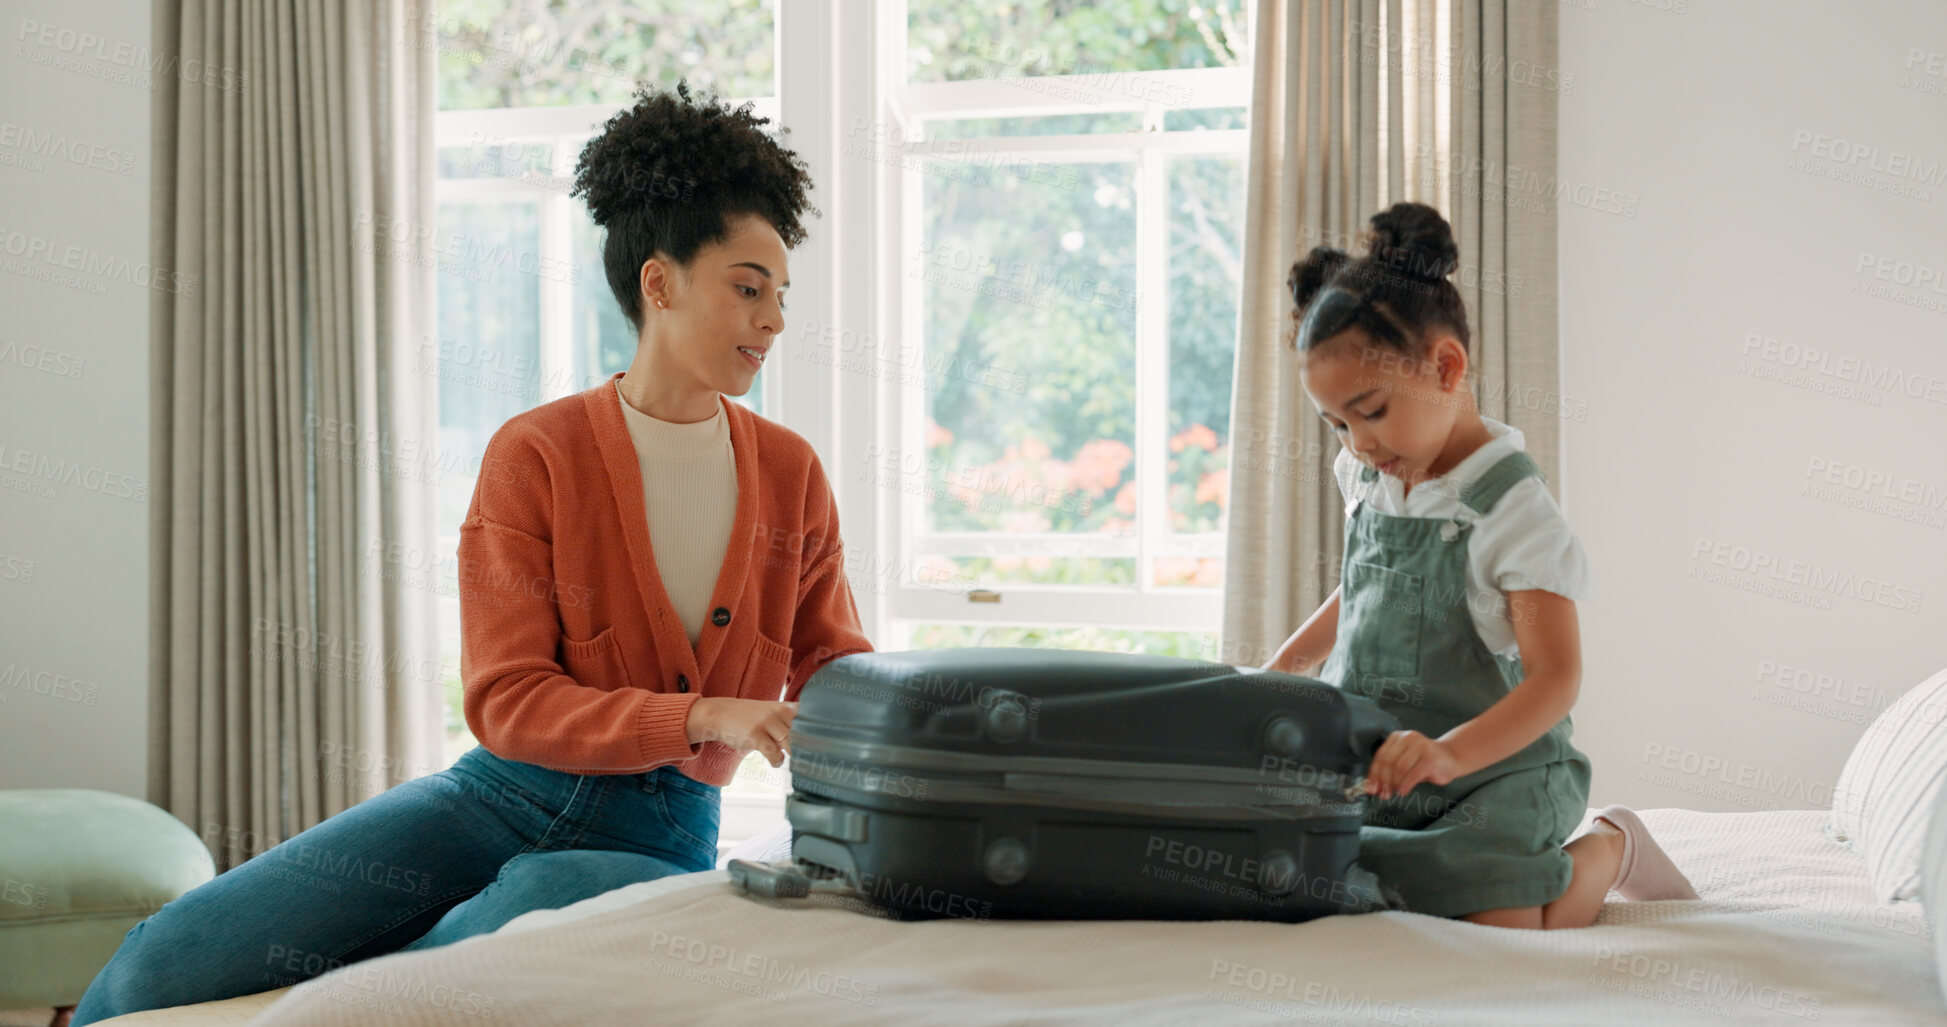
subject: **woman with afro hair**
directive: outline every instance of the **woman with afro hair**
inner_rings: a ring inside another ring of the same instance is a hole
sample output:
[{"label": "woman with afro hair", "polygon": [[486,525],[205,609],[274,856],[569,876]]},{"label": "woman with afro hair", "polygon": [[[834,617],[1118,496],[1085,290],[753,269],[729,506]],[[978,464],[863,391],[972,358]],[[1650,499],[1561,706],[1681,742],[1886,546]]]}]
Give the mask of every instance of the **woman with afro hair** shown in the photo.
[{"label": "woman with afro hair", "polygon": [[783,329],[789,250],[803,240],[810,184],[803,162],[762,129],[768,121],[678,87],[673,93],[645,88],[581,152],[574,188],[605,232],[605,277],[638,339],[631,365],[595,386],[512,417],[489,441],[458,546],[465,716],[479,744],[447,770],[398,785],[304,831],[176,899],[131,930],[74,1012],[76,1025],[124,1013],[263,992],[391,951],[432,947],[491,931],[528,910],[559,908],[618,887],[715,865],[720,792],[748,750],[781,765],[798,692],[814,671],[844,654],[869,650],[844,573],[836,506],[820,462],[804,438],[726,398],[746,393]]}]

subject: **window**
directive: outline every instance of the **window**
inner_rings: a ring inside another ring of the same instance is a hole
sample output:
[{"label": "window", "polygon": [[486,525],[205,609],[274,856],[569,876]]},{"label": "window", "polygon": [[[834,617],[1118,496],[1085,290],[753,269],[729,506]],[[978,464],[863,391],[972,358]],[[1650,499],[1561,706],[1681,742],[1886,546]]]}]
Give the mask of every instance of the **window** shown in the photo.
[{"label": "window", "polygon": [[890,202],[901,242],[897,296],[899,336],[916,341],[925,382],[904,381],[893,391],[895,433],[846,469],[887,494],[891,537],[901,549],[888,586],[889,648],[1024,644],[1214,657],[1221,613],[1230,394],[1242,265],[1245,130],[1249,95],[1248,13],[1238,0],[1197,5],[1162,2],[969,4],[908,0],[906,83],[892,91],[897,117],[848,142],[901,171]]},{"label": "window", "polygon": [[[1220,619],[1229,401],[1241,259],[1249,26],[1245,0],[1048,0],[980,5],[933,0],[608,0],[596,3],[442,0],[430,32],[440,48],[439,243],[468,257],[441,268],[439,336],[422,347],[440,388],[440,444],[475,466],[490,434],[517,412],[587,387],[628,365],[635,341],[609,292],[600,262],[601,234],[568,192],[581,145],[631,95],[638,70],[666,86],[683,77],[791,126],[791,144],[810,165],[822,216],[795,255],[793,301],[780,351],[745,402],[801,432],[818,448],[841,504],[851,575],[868,634],[883,648],[1009,644],[1212,655]],[[474,744],[459,713],[458,607],[451,557],[475,480],[461,474],[441,483],[438,534],[449,567],[441,597],[450,757]],[[724,841],[774,821],[789,776],[750,755],[724,796]],[[1001,602],[968,602],[975,589]]]}]

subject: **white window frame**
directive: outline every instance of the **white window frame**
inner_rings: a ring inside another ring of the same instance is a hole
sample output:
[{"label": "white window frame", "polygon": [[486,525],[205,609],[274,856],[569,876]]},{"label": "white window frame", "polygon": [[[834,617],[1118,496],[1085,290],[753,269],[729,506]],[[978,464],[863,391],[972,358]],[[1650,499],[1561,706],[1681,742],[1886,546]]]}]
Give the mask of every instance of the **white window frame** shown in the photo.
[{"label": "white window frame", "polygon": [[[1153,559],[1168,556],[1223,557],[1223,535],[1168,532],[1166,453],[1168,350],[1167,269],[1159,259],[1139,264],[1137,286],[1136,446],[1139,532],[1132,536],[921,532],[924,497],[904,490],[879,490],[873,552],[898,554],[871,567],[911,568],[923,552],[955,556],[1027,555],[1136,558],[1135,587],[1081,587],[1007,583],[966,590],[880,577],[864,583],[868,592],[885,595],[875,637],[906,645],[906,627],[916,623],[982,624],[1220,633],[1223,601],[1221,589],[1154,585]],[[987,138],[911,143],[902,148],[914,158],[935,152],[977,163],[1021,157],[1050,163],[1132,159],[1136,166],[1138,251],[1159,253],[1168,242],[1166,157],[1187,154],[1245,154],[1248,130],[1163,132],[1163,117],[1169,110],[1250,107],[1251,79],[1248,67],[1034,77],[1019,83],[1004,79],[908,84],[905,80],[906,8],[905,0],[880,0],[879,31],[896,43],[885,59],[893,73],[879,117],[912,140],[929,119],[1015,117],[1131,112],[1141,115],[1140,132]],[[877,281],[899,281],[896,255],[919,250],[922,175],[896,170],[881,196],[882,238],[896,259],[878,268]],[[877,435],[889,450],[911,451],[922,437],[927,398],[921,386],[882,382],[879,397],[889,429]],[[924,331],[923,293],[915,288],[889,291],[884,322],[899,328],[876,338],[920,339]],[[1187,96],[1190,102],[1169,106],[1144,98]],[[1079,103],[1071,97],[1093,93],[1100,102]]]}]

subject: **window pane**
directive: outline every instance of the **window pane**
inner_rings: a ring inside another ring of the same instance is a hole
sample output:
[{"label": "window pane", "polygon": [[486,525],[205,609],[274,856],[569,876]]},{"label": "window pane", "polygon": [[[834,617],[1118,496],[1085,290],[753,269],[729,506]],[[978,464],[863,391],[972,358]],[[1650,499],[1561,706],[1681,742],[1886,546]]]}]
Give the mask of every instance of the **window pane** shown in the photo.
[{"label": "window pane", "polygon": [[728,795],[782,796],[789,793],[789,781],[790,765],[788,755],[785,766],[773,768],[761,753],[752,751],[744,754],[735,771],[732,779],[723,789],[723,794]]},{"label": "window pane", "polygon": [[1210,0],[1188,4],[1177,0],[1121,0],[1084,4],[1069,0],[1023,0],[1011,3],[967,3],[962,0],[908,0],[908,73],[912,82],[931,82],[1234,66],[1250,61],[1244,0]]},{"label": "window pane", "polygon": [[552,175],[553,146],[546,141],[484,136],[467,145],[440,147],[437,151],[437,176],[442,179],[489,178],[494,177],[546,182]]},{"label": "window pane", "polygon": [[[520,267],[535,265],[519,256],[539,253],[539,215],[534,203],[504,203],[446,203],[439,206],[439,240],[461,254],[456,260],[441,256],[438,292],[439,345],[436,352],[439,389],[441,471],[475,468],[491,434],[509,419],[539,403],[539,300],[541,277]],[[472,496],[476,480],[470,473],[439,473],[438,531],[456,534]]]},{"label": "window pane", "polygon": [[[458,260],[440,259],[438,281],[438,345],[422,349],[421,368],[438,376],[440,435],[433,468],[428,469],[438,495],[435,536],[441,540],[438,587],[443,597],[457,595],[455,541],[477,481],[474,472],[491,434],[512,417],[539,402],[539,305],[541,277],[520,267],[535,265],[518,255],[539,253],[539,211],[532,202],[444,203],[438,208],[438,243],[463,255]],[[473,744],[460,710],[458,603],[441,601],[441,655],[447,701],[446,754],[456,756]]]},{"label": "window pane", "polygon": [[440,596],[438,606],[440,627],[441,683],[445,700],[445,712],[443,724],[445,742],[442,750],[448,767],[476,743],[464,719],[463,706],[463,684],[459,671],[459,656],[461,648],[458,598],[454,596]]},{"label": "window pane", "polygon": [[603,259],[603,248],[606,232],[593,223],[584,204],[578,201],[573,204],[574,212],[571,247],[576,259],[585,269],[576,287],[572,308],[574,371],[577,387],[592,385],[630,366],[636,347],[636,336],[607,280]]},{"label": "window pane", "polygon": [[[1242,160],[1228,156],[1173,158],[1169,163],[1169,414],[1167,447],[1169,532],[1221,535],[1226,530],[1229,483],[1229,418],[1241,276],[1244,181]],[[1222,557],[1174,557],[1155,560],[1155,585],[1222,586]]]},{"label": "window pane", "polygon": [[[637,347],[636,336],[607,280],[602,254],[607,233],[593,222],[584,204],[575,202],[570,244],[574,260],[584,269],[577,285],[572,306],[573,330],[573,370],[573,391],[587,388],[630,366]],[[768,366],[755,375],[750,391],[743,397],[731,397],[761,415],[763,382]]]},{"label": "window pane", "polygon": [[558,0],[439,0],[437,6],[421,4],[420,31],[432,36],[439,53],[440,109],[475,109],[576,104],[627,104],[639,79],[668,87],[685,78],[693,87],[728,97],[775,96],[775,34],[772,8],[768,0],[627,0],[596,5]]},{"label": "window pane", "polygon": [[952,119],[932,119],[924,123],[926,133],[931,138],[939,139],[1080,134],[1142,131],[1142,117],[1137,111],[1028,117]]},{"label": "window pane", "polygon": [[1171,131],[1204,129],[1213,130],[1243,129],[1248,127],[1248,107],[1221,107],[1166,110],[1163,116],[1164,130]]},{"label": "window pane", "polygon": [[909,624],[907,649],[982,647],[1022,647],[1140,653],[1206,660],[1216,660],[1217,634],[1204,632],[1141,631],[1094,627],[1054,628],[1018,625],[978,624]]},{"label": "window pane", "polygon": [[1133,586],[1136,580],[1136,559],[1130,558],[1065,557],[1032,555],[949,557],[927,556],[917,583],[952,589],[997,582],[1060,585]]},{"label": "window pane", "polygon": [[1135,271],[1134,168],[1129,162],[1040,165],[1036,176],[941,162],[929,165],[923,186],[923,238],[904,271],[922,297],[928,401],[925,437],[875,467],[878,485],[923,494],[926,530],[938,532],[1081,533],[1125,534],[1133,530],[1134,462]]}]

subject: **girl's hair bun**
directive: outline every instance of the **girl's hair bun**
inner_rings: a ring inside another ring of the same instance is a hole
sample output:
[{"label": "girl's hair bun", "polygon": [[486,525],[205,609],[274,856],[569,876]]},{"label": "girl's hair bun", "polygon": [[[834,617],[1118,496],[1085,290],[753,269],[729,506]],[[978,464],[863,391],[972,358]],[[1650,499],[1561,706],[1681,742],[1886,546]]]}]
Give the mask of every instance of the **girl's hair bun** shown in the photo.
[{"label": "girl's hair bun", "polygon": [[1432,207],[1420,203],[1400,202],[1370,218],[1371,229],[1367,241],[1369,252],[1375,263],[1411,277],[1432,281],[1444,281],[1459,265],[1459,252],[1449,223]]},{"label": "girl's hair bun", "polygon": [[1291,290],[1296,307],[1294,317],[1307,308],[1320,290],[1334,278],[1350,261],[1349,255],[1342,250],[1322,245],[1313,248],[1306,256],[1293,264],[1287,277],[1287,287]]}]

